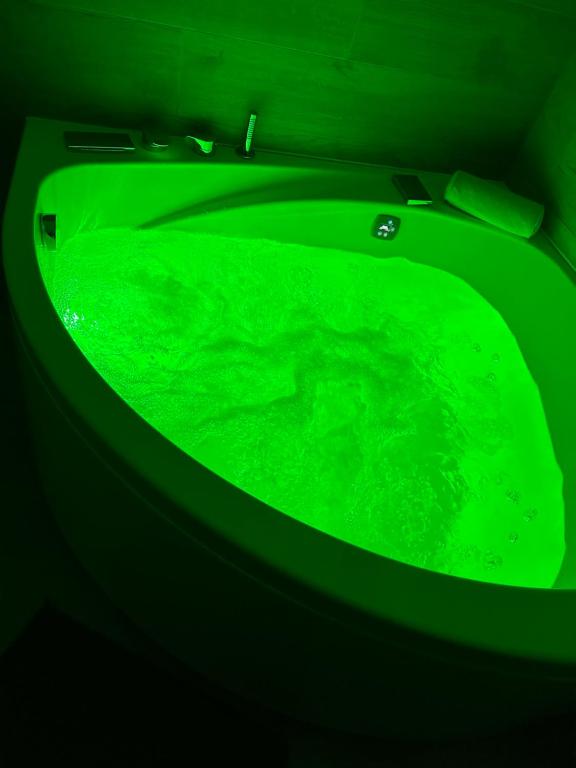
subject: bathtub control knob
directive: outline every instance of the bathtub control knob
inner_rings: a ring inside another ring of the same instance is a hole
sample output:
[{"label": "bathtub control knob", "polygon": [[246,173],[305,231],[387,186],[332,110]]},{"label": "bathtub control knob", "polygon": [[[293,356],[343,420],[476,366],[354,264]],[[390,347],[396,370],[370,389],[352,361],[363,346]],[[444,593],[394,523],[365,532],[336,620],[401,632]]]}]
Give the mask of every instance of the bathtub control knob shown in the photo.
[{"label": "bathtub control knob", "polygon": [[142,146],[149,151],[162,151],[168,149],[170,144],[168,135],[152,128],[145,128],[142,133]]},{"label": "bathtub control knob", "polygon": [[400,218],[391,215],[384,214],[377,216],[372,229],[372,234],[379,239],[390,240],[396,236],[400,225]]}]

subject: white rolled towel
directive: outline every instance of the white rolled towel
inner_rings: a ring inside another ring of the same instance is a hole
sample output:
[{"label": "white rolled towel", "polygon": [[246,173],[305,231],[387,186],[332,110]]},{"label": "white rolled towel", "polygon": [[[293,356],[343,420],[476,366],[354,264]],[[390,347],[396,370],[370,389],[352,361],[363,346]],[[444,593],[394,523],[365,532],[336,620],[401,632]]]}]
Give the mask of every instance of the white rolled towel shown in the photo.
[{"label": "white rolled towel", "polygon": [[484,221],[521,237],[531,238],[541,226],[544,214],[544,206],[536,202],[514,193],[503,182],[481,178],[460,170],[453,174],[445,190],[444,199],[452,205]]}]

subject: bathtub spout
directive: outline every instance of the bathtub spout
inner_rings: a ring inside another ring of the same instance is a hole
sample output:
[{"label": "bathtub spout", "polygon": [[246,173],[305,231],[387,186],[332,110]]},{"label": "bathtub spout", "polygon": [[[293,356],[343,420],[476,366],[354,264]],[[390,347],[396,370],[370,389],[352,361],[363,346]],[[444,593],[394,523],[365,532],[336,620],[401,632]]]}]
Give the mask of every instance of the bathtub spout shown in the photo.
[{"label": "bathtub spout", "polygon": [[185,135],[185,142],[190,145],[191,145],[193,150],[198,154],[204,156],[211,156],[214,152],[214,140],[205,136],[199,136]]}]

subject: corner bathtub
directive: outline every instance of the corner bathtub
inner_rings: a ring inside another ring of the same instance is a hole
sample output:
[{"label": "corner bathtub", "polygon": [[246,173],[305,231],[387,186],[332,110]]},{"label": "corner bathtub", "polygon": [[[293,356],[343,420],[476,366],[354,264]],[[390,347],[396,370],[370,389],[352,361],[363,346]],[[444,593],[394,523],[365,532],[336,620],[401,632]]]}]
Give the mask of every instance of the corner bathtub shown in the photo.
[{"label": "corner bathtub", "polygon": [[[77,559],[116,606],[169,654],[234,693],[302,721],[359,734],[425,739],[467,734],[518,722],[535,713],[573,706],[576,677],[576,368],[572,338],[576,323],[575,277],[542,233],[527,242],[484,225],[442,203],[446,174],[420,174],[436,202],[427,211],[403,206],[391,182],[392,168],[322,161],[261,152],[251,161],[240,160],[230,148],[219,147],[213,159],[196,158],[177,142],[167,153],[151,154],[140,148],[138,134],[131,133],[138,150],[131,155],[103,156],[65,152],[62,131],[99,128],[30,118],[23,137],[4,221],[4,263],[41,481],[56,520]],[[409,565],[349,544],[277,511],[192,459],[125,404],[80,352],[53,307],[39,269],[39,256],[57,258],[43,249],[40,215],[56,214],[58,247],[76,233],[223,212],[216,231],[261,236],[385,257],[400,256],[453,273],[471,285],[498,310],[514,334],[540,391],[564,486],[566,556],[553,589],[517,587],[460,578]],[[394,241],[384,243],[369,235],[373,218],[382,213],[399,216],[402,228]],[[265,205],[286,201],[284,214],[266,217]]]}]

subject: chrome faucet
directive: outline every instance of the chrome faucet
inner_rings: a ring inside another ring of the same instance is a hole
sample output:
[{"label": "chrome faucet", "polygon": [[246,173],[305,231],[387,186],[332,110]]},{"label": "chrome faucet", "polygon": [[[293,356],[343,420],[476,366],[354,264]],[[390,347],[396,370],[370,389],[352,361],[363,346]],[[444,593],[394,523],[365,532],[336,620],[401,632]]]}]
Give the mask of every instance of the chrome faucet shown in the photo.
[{"label": "chrome faucet", "polygon": [[215,142],[214,139],[205,135],[197,135],[195,136],[189,135],[184,136],[186,143],[192,146],[192,149],[198,154],[205,156],[209,156],[213,154],[215,146]]},{"label": "chrome faucet", "polygon": [[[186,143],[190,144],[195,152],[206,157],[214,153],[215,143],[214,138],[204,135],[187,135],[185,138]],[[257,116],[257,112],[251,111],[245,137],[241,145],[237,146],[236,151],[244,158],[249,159],[254,157],[255,153],[252,147],[254,128]]]},{"label": "chrome faucet", "polygon": [[[204,157],[212,155],[214,152],[216,143],[214,139],[203,131],[198,131],[194,130],[194,135],[189,134],[184,136],[185,143],[191,146],[194,152]],[[170,144],[170,138],[163,132],[158,130],[153,126],[147,126],[144,130],[142,136],[142,143],[145,149],[152,151],[159,151],[167,149]],[[252,158],[256,155],[252,146],[254,129],[257,116],[257,112],[251,111],[245,137],[244,138],[242,144],[236,147],[236,152],[241,156],[247,159]]]}]

